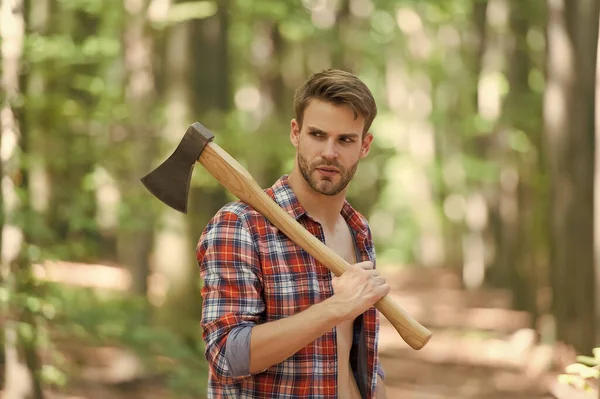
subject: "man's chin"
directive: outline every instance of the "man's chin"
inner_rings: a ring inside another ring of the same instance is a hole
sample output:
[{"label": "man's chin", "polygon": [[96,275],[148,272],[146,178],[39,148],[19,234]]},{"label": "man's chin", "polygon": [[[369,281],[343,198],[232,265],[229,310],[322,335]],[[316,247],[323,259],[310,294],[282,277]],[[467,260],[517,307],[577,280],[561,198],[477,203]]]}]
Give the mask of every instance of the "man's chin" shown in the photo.
[{"label": "man's chin", "polygon": [[337,195],[341,191],[339,185],[340,184],[334,184],[329,180],[323,180],[316,183],[318,184],[313,185],[313,189],[319,193],[326,196],[333,196]]},{"label": "man's chin", "polygon": [[308,180],[305,175],[305,180],[314,191],[322,195],[329,196],[333,196],[337,195],[341,191],[340,186],[340,182],[341,178],[339,174],[335,176],[331,177],[322,176],[317,170],[313,170]]}]

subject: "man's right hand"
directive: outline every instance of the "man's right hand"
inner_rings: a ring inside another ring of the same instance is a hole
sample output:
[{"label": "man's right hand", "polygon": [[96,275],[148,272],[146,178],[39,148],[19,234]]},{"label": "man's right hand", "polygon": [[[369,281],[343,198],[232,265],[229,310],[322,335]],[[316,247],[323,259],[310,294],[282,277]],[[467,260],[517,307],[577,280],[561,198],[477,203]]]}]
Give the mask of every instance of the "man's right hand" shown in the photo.
[{"label": "man's right hand", "polygon": [[332,282],[334,294],[328,301],[338,309],[341,317],[345,320],[351,320],[355,318],[366,311],[389,292],[390,286],[377,270],[373,269],[373,263],[369,261],[354,264],[339,277],[334,277]]}]

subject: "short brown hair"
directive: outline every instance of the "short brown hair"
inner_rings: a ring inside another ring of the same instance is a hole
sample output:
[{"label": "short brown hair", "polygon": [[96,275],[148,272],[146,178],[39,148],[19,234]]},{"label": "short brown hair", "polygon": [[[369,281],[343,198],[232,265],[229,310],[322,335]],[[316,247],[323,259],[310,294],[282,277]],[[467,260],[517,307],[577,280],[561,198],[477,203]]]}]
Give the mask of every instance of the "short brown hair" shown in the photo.
[{"label": "short brown hair", "polygon": [[377,114],[377,108],[376,103],[370,90],[363,81],[356,76],[346,71],[335,69],[329,69],[315,73],[300,86],[296,91],[294,97],[294,107],[295,117],[299,125],[302,126],[304,112],[308,105],[311,99],[318,99],[338,105],[344,104],[349,106],[354,110],[355,119],[359,114],[365,118],[365,123],[363,132],[363,136],[370,129],[371,125]]}]

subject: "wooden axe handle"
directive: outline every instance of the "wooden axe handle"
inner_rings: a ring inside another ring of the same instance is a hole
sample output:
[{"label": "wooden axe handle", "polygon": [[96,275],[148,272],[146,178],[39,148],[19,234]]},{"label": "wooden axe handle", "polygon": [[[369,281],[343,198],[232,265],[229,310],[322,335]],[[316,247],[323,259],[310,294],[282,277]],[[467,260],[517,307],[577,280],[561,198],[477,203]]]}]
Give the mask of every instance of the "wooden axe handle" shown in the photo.
[{"label": "wooden axe handle", "polygon": [[[305,250],[337,276],[341,275],[351,265],[314,236],[288,214],[275,202],[263,190],[244,167],[214,142],[210,142],[205,147],[198,160],[221,184],[241,200],[253,207],[283,232],[293,241]],[[415,320],[387,295],[375,303],[376,308],[387,318],[407,344],[414,349],[418,350],[427,344],[431,337],[431,332]]]}]

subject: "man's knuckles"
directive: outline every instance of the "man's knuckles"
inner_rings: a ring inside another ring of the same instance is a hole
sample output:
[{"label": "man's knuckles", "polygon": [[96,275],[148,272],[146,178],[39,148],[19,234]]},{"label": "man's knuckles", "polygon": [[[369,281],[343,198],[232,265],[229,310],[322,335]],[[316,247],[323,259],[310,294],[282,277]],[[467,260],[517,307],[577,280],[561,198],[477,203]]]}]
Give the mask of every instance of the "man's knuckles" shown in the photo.
[{"label": "man's knuckles", "polygon": [[369,270],[373,269],[374,266],[372,262],[370,261],[365,261],[357,264],[361,269],[365,270]]}]

